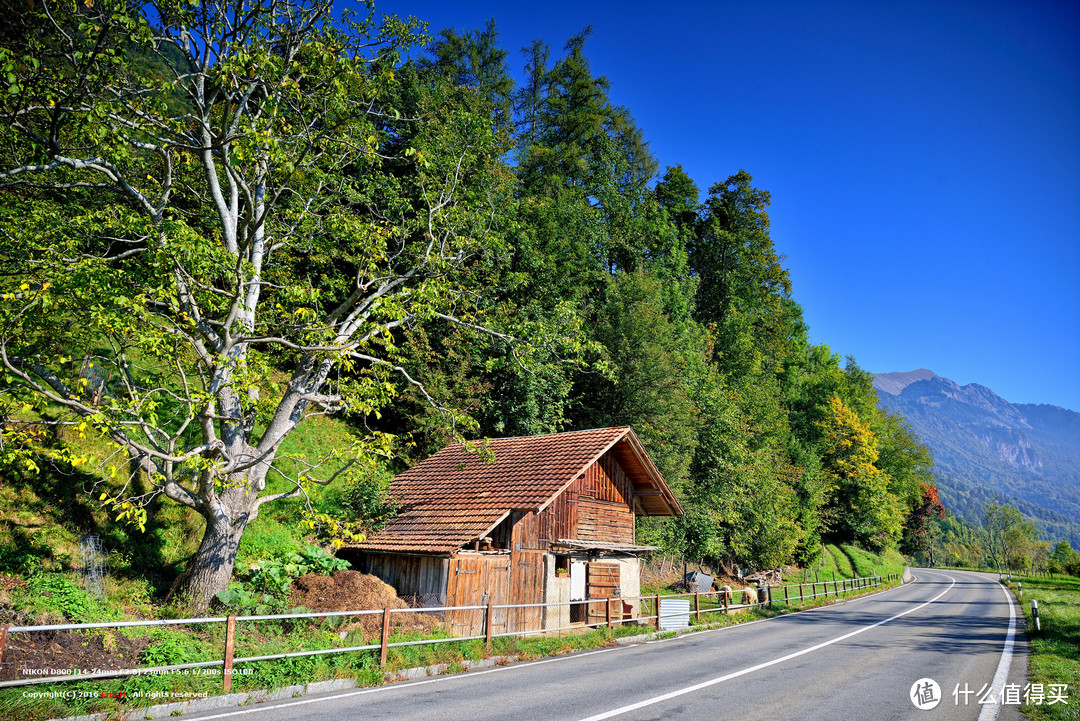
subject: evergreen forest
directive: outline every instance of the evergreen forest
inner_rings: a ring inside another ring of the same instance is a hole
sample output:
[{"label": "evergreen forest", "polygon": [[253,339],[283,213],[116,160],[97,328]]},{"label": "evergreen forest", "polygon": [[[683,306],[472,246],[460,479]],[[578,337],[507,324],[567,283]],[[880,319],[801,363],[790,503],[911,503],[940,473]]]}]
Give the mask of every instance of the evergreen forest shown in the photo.
[{"label": "evergreen forest", "polygon": [[[389,476],[453,441],[546,433],[618,425],[632,425],[687,511],[683,518],[641,521],[638,540],[690,560],[742,571],[816,562],[825,544],[853,544],[867,550],[917,549],[931,520],[942,517],[927,452],[903,419],[879,409],[870,373],[811,337],[769,216],[771,193],[755,184],[752,167],[692,179],[673,158],[656,159],[631,109],[612,102],[609,82],[589,65],[589,30],[518,49],[501,45],[497,26],[432,32],[413,19],[337,15],[324,0],[217,2],[97,0],[78,4],[34,3],[14,5],[0,35],[0,343],[3,483],[73,510],[81,531],[110,527],[116,568],[137,563],[146,538],[158,537],[156,592],[175,591],[202,608],[227,587],[237,560],[267,551],[268,528],[300,529],[331,545],[363,538],[394,506],[384,493]],[[8,526],[2,572],[17,570],[30,541]]]}]

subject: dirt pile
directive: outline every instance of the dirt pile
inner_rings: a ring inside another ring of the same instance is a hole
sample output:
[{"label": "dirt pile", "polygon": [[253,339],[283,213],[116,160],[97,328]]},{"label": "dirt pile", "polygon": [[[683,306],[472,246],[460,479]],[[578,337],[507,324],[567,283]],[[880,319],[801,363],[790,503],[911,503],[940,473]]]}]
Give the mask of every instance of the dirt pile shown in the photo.
[{"label": "dirt pile", "polygon": [[[394,588],[376,577],[350,570],[341,570],[331,576],[317,575],[305,575],[294,580],[289,602],[294,606],[303,606],[316,612],[396,609],[405,609],[409,606],[398,597]],[[428,632],[441,624],[441,620],[427,613],[391,613],[391,628],[395,631],[413,631]],[[382,614],[369,614],[351,618],[341,631],[349,631],[362,628],[365,638],[377,638],[381,633],[383,619]]]},{"label": "dirt pile", "polygon": [[0,574],[0,607],[7,606],[10,602],[10,597],[8,592],[25,585],[25,581],[20,579],[2,574]]},{"label": "dirt pile", "polygon": [[55,675],[65,675],[95,670],[112,670],[138,667],[141,651],[150,642],[150,638],[127,638],[115,630],[101,630],[81,632],[51,630],[47,631],[9,634],[0,667],[0,680],[5,681]]}]

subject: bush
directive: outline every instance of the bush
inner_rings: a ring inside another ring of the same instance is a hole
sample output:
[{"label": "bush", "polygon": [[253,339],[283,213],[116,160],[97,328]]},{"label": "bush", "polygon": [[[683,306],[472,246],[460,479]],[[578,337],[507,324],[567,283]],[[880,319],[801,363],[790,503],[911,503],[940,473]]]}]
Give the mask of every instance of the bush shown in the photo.
[{"label": "bush", "polygon": [[23,608],[33,613],[57,613],[70,620],[80,622],[100,621],[113,615],[98,601],[75,583],[61,574],[36,574],[30,578],[26,587],[26,602]]},{"label": "bush", "polygon": [[216,597],[223,604],[235,609],[249,610],[256,614],[263,614],[275,609],[284,608],[287,594],[294,579],[309,574],[330,575],[339,570],[347,569],[351,565],[347,560],[334,558],[322,548],[310,545],[298,553],[288,553],[277,559],[259,561],[248,569],[244,583],[232,583],[228,590],[219,592]]},{"label": "bush", "polygon": [[42,560],[32,549],[16,544],[5,544],[0,547],[0,573],[22,576],[30,576],[40,569]]}]

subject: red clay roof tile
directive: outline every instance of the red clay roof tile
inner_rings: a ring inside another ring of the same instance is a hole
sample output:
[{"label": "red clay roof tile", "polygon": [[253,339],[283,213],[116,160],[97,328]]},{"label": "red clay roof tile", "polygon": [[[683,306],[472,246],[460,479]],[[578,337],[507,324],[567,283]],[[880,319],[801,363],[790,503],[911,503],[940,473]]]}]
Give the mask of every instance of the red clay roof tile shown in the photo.
[{"label": "red clay roof tile", "polygon": [[[450,445],[396,477],[391,483],[390,493],[402,503],[400,511],[384,528],[358,546],[363,550],[450,554],[488,531],[511,511],[538,511],[618,441],[633,433],[629,427],[623,426],[536,436],[494,439],[480,446],[481,452],[467,450],[463,444]],[[679,505],[670,497],[675,509]]]}]

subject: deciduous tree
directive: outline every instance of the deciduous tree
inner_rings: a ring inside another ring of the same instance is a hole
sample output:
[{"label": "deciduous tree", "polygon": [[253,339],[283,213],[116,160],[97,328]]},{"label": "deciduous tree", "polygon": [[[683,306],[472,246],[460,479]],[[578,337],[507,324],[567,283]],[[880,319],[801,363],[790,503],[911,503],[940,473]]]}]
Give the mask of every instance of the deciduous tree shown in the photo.
[{"label": "deciduous tree", "polygon": [[[101,434],[150,481],[150,494],[134,497],[135,484],[120,482],[100,490],[102,500],[139,522],[150,497],[164,496],[198,511],[207,523],[201,545],[186,567],[179,591],[198,609],[228,585],[240,536],[267,501],[304,494],[311,475],[295,474],[291,490],[267,495],[266,482],[285,437],[310,415],[342,411],[373,415],[394,396],[399,376],[436,404],[405,366],[397,332],[410,324],[451,323],[510,342],[475,313],[478,287],[469,280],[470,265],[504,253],[501,237],[490,228],[491,210],[509,195],[509,174],[499,169],[503,151],[489,117],[449,95],[476,91],[449,86],[416,104],[416,115],[403,117],[395,108],[397,54],[416,37],[416,26],[393,19],[332,19],[330,0],[160,0],[135,6],[121,0],[77,4],[38,3],[23,32],[6,34],[0,49],[4,217],[0,247],[7,270],[0,307],[0,356],[8,385],[41,408],[75,415],[81,432]],[[365,458],[388,451],[388,439],[369,433],[358,438]],[[321,266],[323,282],[297,270]],[[271,361],[287,373],[273,379]]]}]

